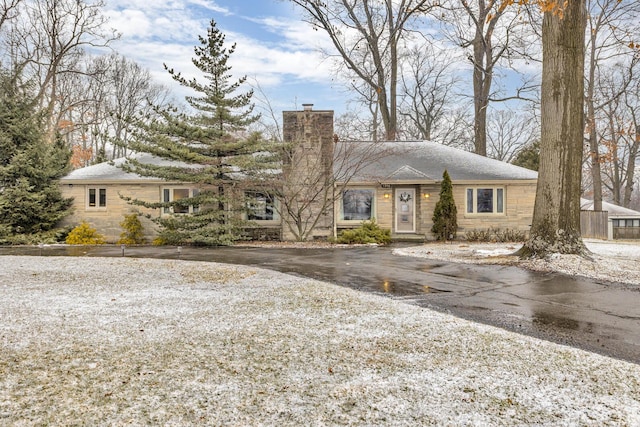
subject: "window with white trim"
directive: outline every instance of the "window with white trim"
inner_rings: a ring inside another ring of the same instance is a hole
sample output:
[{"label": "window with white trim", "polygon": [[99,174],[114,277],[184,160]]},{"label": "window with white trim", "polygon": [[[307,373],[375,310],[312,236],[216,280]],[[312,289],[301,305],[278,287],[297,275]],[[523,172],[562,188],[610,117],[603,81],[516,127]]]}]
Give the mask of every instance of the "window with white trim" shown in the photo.
[{"label": "window with white trim", "polygon": [[267,192],[252,191],[252,192],[245,192],[247,212],[246,213],[246,219],[253,221],[275,221],[280,219],[278,211],[277,199],[271,194]]},{"label": "window with white trim", "polygon": [[467,188],[466,193],[466,213],[471,214],[504,214],[504,188],[498,187],[493,188],[489,187],[478,187],[476,188]]},{"label": "window with white trim", "polygon": [[[179,188],[163,188],[163,196],[162,203],[171,203],[178,202],[182,199],[187,199],[192,197],[196,197],[199,193],[199,189]],[[163,214],[183,214],[196,213],[199,209],[199,205],[190,205],[174,204],[163,208]]]},{"label": "window with white trim", "polygon": [[106,208],[107,201],[107,197],[106,188],[95,188],[89,187],[87,193],[87,207],[92,209],[97,208]]},{"label": "window with white trim", "polygon": [[375,189],[348,189],[343,191],[341,202],[340,216],[340,220],[347,221],[361,221],[370,220],[375,218]]}]

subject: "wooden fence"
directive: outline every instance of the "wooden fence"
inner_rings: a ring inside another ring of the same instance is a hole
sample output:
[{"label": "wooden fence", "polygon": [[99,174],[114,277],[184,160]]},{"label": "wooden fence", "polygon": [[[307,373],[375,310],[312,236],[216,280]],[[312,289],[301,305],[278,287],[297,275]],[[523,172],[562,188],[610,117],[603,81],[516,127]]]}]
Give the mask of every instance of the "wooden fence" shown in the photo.
[{"label": "wooden fence", "polygon": [[608,211],[596,211],[582,210],[580,215],[581,229],[581,234],[583,238],[608,239]]}]

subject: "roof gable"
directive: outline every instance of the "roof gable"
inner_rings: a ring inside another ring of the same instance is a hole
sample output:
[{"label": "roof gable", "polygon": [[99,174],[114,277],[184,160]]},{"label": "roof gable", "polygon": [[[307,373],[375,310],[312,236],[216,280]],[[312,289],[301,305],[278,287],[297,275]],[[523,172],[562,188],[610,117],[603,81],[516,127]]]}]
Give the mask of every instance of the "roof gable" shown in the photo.
[{"label": "roof gable", "polygon": [[384,178],[395,180],[404,180],[421,179],[419,180],[428,179],[434,179],[424,173],[419,171],[412,167],[408,165],[403,165],[398,169],[390,174]]}]

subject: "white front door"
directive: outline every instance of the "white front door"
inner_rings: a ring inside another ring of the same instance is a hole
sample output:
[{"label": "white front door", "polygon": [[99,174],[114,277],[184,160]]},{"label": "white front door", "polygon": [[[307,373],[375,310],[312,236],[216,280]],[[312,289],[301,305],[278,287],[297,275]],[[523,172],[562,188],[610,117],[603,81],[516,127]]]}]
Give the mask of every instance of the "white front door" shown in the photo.
[{"label": "white front door", "polygon": [[415,188],[395,188],[395,229],[396,233],[415,233]]}]

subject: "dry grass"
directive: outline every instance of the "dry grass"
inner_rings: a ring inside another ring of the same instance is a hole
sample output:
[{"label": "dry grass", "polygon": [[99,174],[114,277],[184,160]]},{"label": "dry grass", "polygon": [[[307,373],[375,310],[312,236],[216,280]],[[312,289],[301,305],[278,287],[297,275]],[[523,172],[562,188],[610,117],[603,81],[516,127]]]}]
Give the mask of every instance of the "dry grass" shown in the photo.
[{"label": "dry grass", "polygon": [[373,295],[263,270],[206,263],[155,260],[74,258],[0,257],[0,426],[29,425],[517,425],[640,425],[640,366],[529,338]]}]

